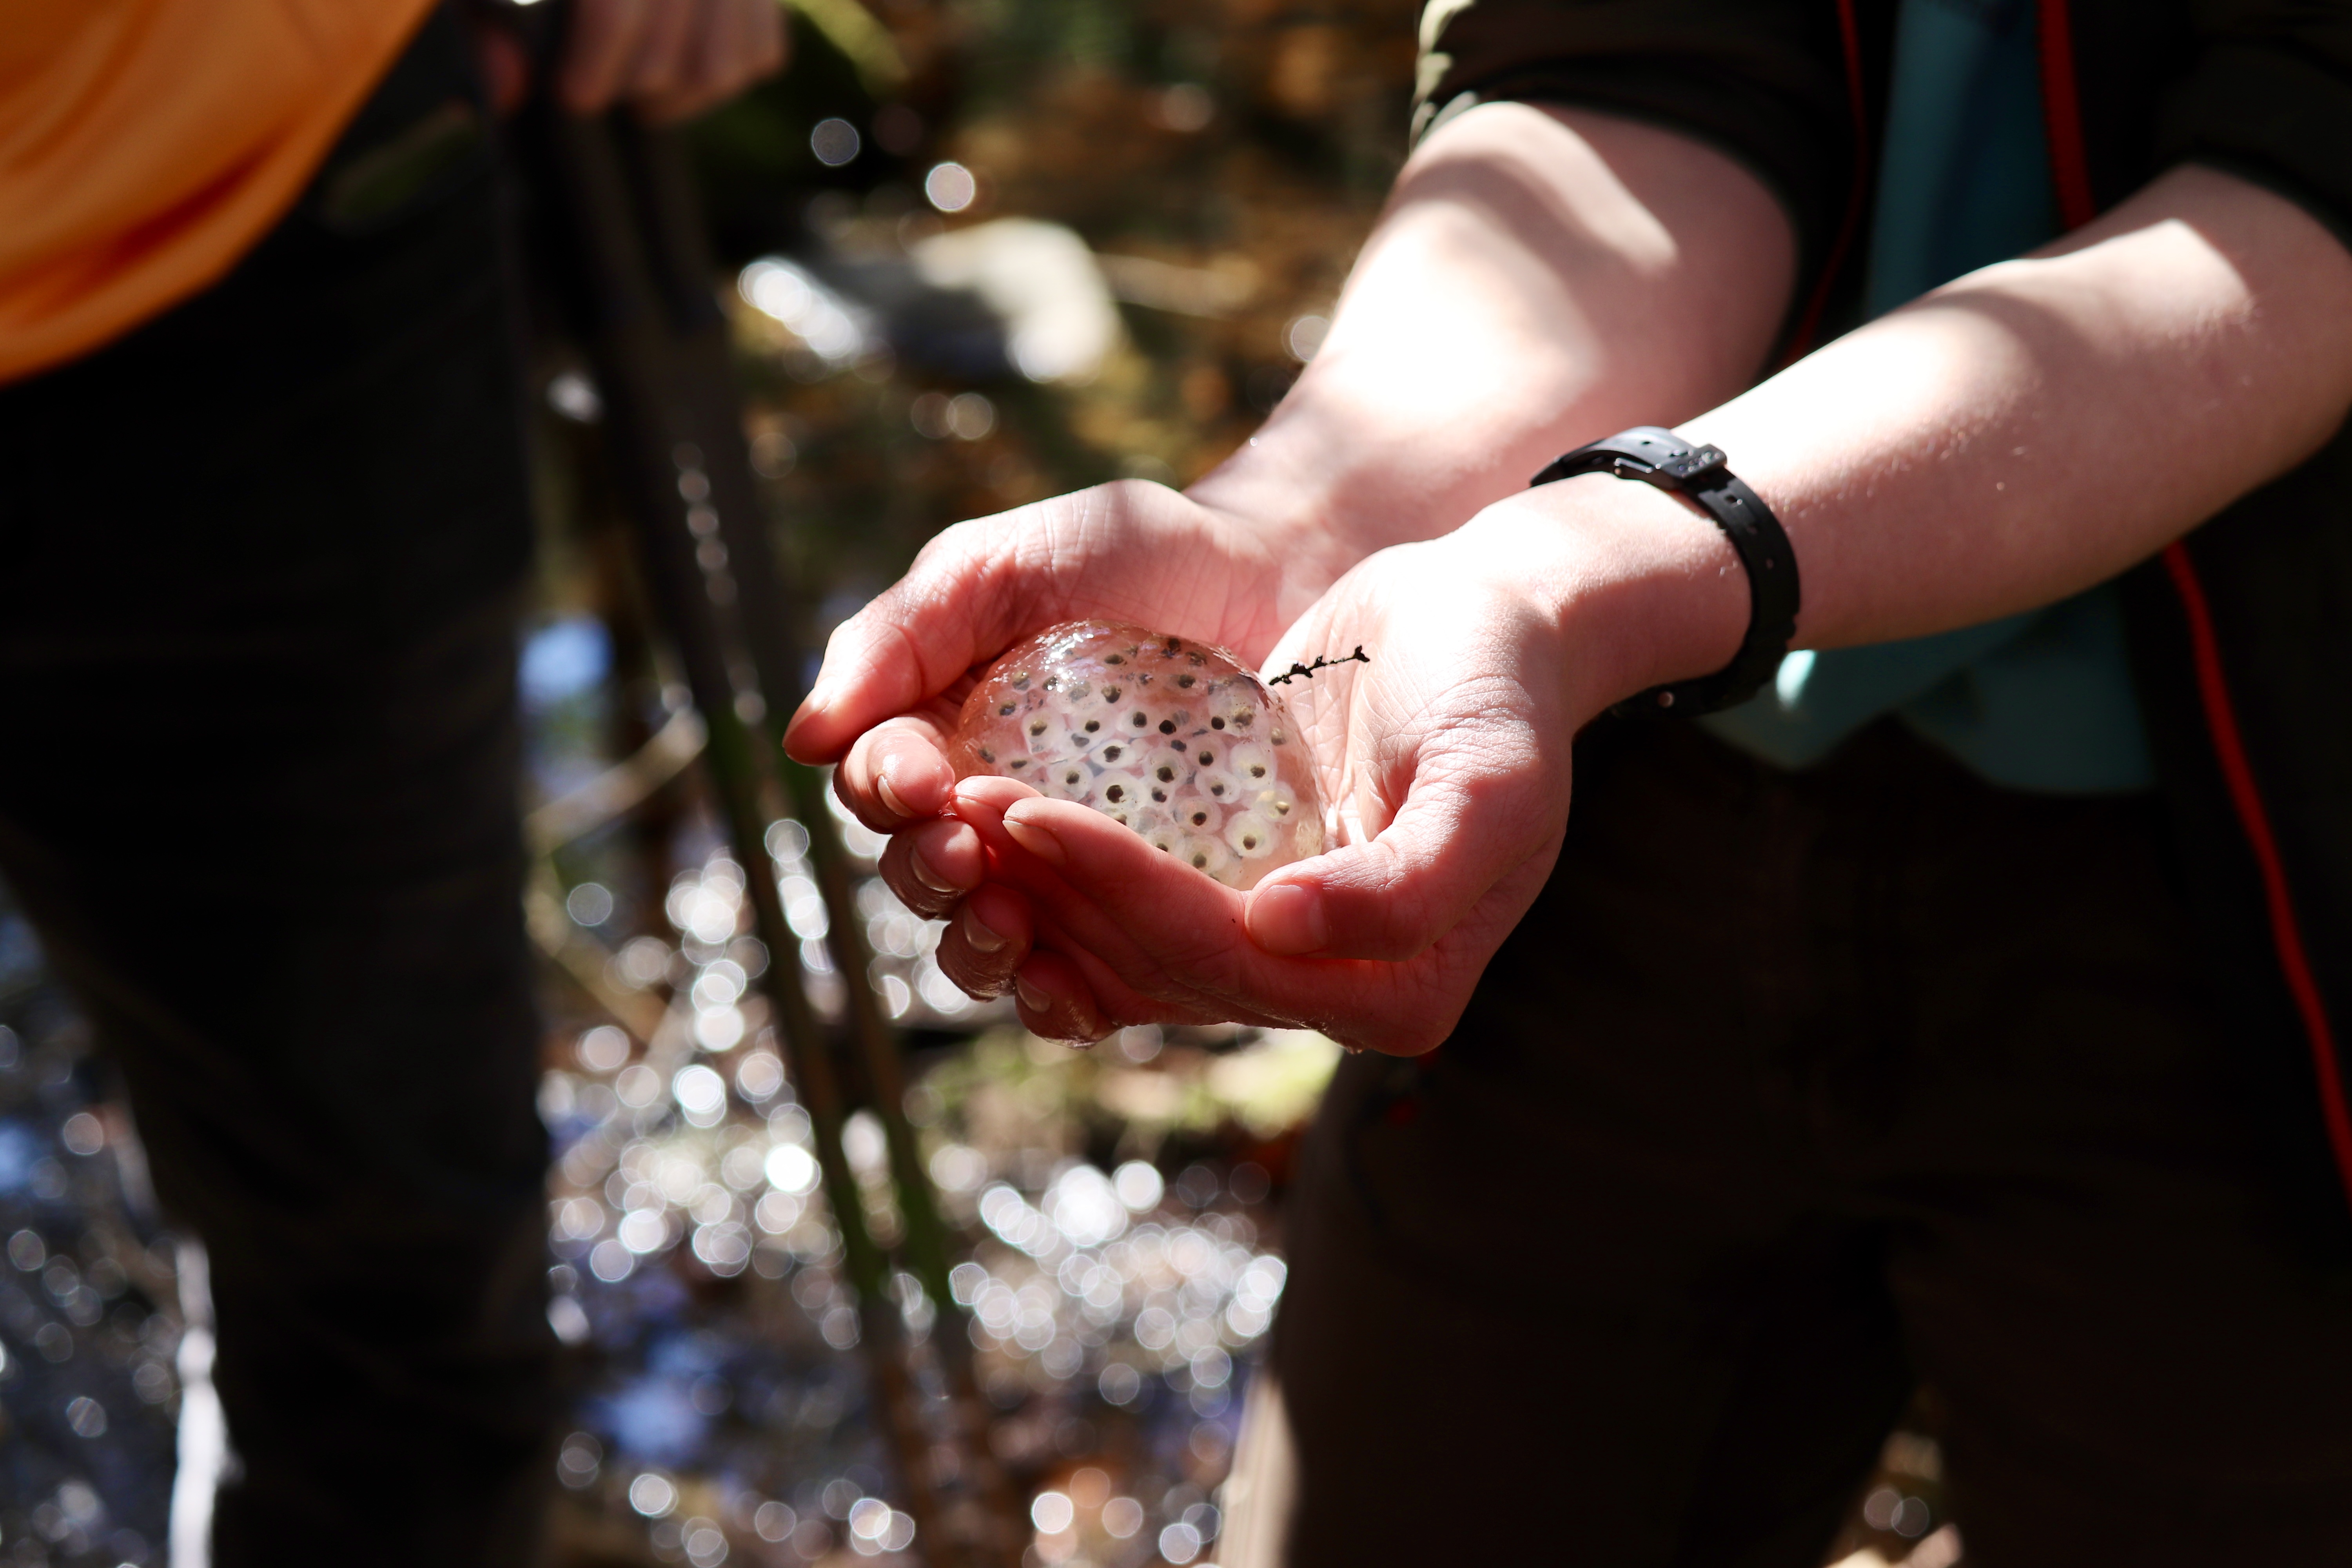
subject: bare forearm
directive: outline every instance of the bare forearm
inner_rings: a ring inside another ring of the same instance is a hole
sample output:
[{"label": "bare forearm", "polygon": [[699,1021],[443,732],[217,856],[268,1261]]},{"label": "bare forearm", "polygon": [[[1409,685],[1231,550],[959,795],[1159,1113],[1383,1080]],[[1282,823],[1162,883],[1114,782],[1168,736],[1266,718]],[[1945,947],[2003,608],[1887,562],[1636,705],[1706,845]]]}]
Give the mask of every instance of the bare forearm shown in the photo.
[{"label": "bare forearm", "polygon": [[1921,635],[2042,605],[2113,576],[2313,453],[2342,423],[2352,402],[2352,256],[2310,216],[2282,198],[2227,174],[2191,167],[2175,172],[2057,247],[1971,275],[1830,346],[1685,429],[1724,447],[1787,523],[1805,574],[1801,642],[1826,647]]},{"label": "bare forearm", "polygon": [[[2168,175],[2095,225],[2036,258],[1984,269],[1845,337],[1680,430],[1720,446],[1787,526],[1803,576],[1799,646],[1833,647],[1927,635],[2044,605],[2114,576],[2309,455],[2340,426],[2352,405],[2352,256],[2314,219],[2284,199],[2231,176],[2191,167]],[[1591,651],[1594,703],[1720,667],[1737,647],[1748,618],[1747,593],[1727,549],[1696,513],[1650,488],[1591,476],[1507,500],[1482,518],[1501,548],[1544,552],[1528,572],[1572,625],[1570,645]]]},{"label": "bare forearm", "polygon": [[1788,219],[1758,180],[1718,153],[1668,132],[1598,114],[1497,103],[1475,110],[1433,133],[1405,167],[1384,216],[1358,259],[1327,342],[1265,427],[1236,458],[1193,488],[1195,498],[1285,531],[1312,561],[1309,591],[1373,549],[1444,533],[1516,489],[1559,450],[1633,423],[1674,423],[1723,401],[1752,379],[1784,312],[1794,264]]},{"label": "bare forearm", "polygon": [[[1783,314],[1794,261],[1790,225],[1759,180],[1722,155],[1676,134],[1598,115],[1496,103],[1473,110],[1430,136],[1411,161],[1353,272],[1326,344],[1276,414],[1241,452],[1181,498],[1139,480],[1110,484],[950,529],[929,544],[906,580],[835,633],[822,680],[793,724],[795,755],[830,760],[879,721],[936,697],[971,665],[1041,626],[1083,615],[1141,621],[1259,657],[1350,567],[1391,544],[1444,536],[1516,489],[1560,449],[1635,422],[1675,422],[1720,403],[1751,380]],[[944,762],[922,750],[926,803],[948,786]]]}]

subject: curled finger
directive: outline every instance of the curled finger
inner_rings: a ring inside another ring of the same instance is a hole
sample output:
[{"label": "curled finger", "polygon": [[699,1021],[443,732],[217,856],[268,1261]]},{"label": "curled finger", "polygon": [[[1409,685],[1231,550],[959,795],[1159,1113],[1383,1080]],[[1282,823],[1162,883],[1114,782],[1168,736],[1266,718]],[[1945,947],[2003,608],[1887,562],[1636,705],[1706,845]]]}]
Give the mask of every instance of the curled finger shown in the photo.
[{"label": "curled finger", "polygon": [[1075,964],[1063,954],[1036,951],[1014,976],[1014,994],[1017,1010],[1024,1026],[1041,1037],[1085,1047],[1097,1042],[1115,1028]]},{"label": "curled finger", "polygon": [[772,68],[767,57],[761,20],[779,15],[781,7],[772,0],[714,0],[712,14],[700,39],[702,53],[698,64],[696,86],[701,100],[686,112],[698,112],[735,96]]},{"label": "curled finger", "polygon": [[985,854],[978,833],[960,820],[943,817],[920,823],[891,837],[881,857],[879,869],[887,886],[910,910],[928,919],[945,918],[966,894],[981,885],[986,874]]},{"label": "curled finger", "polygon": [[944,751],[945,733],[937,721],[923,716],[903,715],[882,723],[860,737],[835,773],[835,795],[864,825],[878,832],[894,833],[919,820],[936,816],[947,804],[956,780]]},{"label": "curled finger", "polygon": [[658,109],[665,99],[689,86],[698,31],[709,24],[701,14],[709,10],[712,0],[646,0],[646,22],[632,58],[626,63],[621,93],[644,107]]},{"label": "curled finger", "polygon": [[1030,960],[1034,942],[1034,919],[1027,899],[1015,889],[986,884],[966,899],[948,919],[935,955],[941,971],[966,994],[979,1000],[1002,996],[1013,992],[1015,973]]},{"label": "curled finger", "polygon": [[632,59],[648,23],[647,0],[575,0],[560,74],[561,92],[566,107],[575,113],[595,113],[608,107],[625,81]]}]

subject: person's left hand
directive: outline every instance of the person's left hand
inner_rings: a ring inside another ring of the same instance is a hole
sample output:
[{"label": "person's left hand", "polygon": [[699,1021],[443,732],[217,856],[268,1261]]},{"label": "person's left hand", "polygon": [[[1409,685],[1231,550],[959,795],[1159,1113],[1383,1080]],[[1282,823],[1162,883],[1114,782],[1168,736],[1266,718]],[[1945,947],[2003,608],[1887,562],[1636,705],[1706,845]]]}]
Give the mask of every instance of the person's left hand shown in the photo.
[{"label": "person's left hand", "polygon": [[1569,810],[1572,735],[1612,693],[1600,658],[1580,667],[1536,554],[1560,542],[1558,523],[1496,509],[1446,538],[1380,551],[1345,575],[1283,636],[1268,668],[1364,647],[1371,663],[1340,665],[1282,687],[1296,726],[1313,750],[1339,846],[1239,894],[1160,853],[1104,816],[1003,779],[973,778],[958,784],[948,810],[979,836],[989,878],[971,896],[1002,947],[974,950],[962,920],[951,923],[940,949],[946,973],[978,994],[998,994],[1015,979],[1024,1023],[1051,1038],[1094,1039],[1126,1023],[1226,1020],[1316,1027],[1348,1044],[1405,1055],[1431,1049],[1449,1034],[1487,961],[1535,898],[1556,859]]},{"label": "person's left hand", "polygon": [[789,39],[779,0],[574,0],[557,84],[566,108],[582,114],[598,113],[616,102],[630,102],[646,121],[659,124],[685,119],[708,110],[782,68]]}]

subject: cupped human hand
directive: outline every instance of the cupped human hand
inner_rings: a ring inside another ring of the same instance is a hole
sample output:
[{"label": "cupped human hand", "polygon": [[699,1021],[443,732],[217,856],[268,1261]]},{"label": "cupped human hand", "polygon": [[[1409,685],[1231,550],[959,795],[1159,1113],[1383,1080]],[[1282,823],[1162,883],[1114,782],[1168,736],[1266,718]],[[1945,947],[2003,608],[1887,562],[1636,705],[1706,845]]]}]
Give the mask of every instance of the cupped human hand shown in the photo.
[{"label": "cupped human hand", "polygon": [[[1223,1020],[1315,1027],[1349,1045],[1404,1055],[1433,1048],[1449,1035],[1490,957],[1535,898],[1557,857],[1569,810],[1573,733],[1613,692],[1572,660],[1556,595],[1530,582],[1529,555],[1554,542],[1529,534],[1552,526],[1543,519],[1489,514],[1441,540],[1393,547],[1365,559],[1311,606],[1273,647],[1269,670],[1364,648],[1370,663],[1342,663],[1284,684],[1295,726],[1313,752],[1338,840],[1330,852],[1277,871],[1245,895],[1215,883],[1094,811],[1000,780],[968,780],[952,790],[948,816],[922,829],[960,877],[984,873],[987,892],[1025,894],[1024,926],[979,960],[951,927],[941,962],[959,982],[1014,980],[1024,1023],[1050,1037],[1087,1039],[1129,1023]],[[976,894],[958,921],[975,919]]]},{"label": "cupped human hand", "polygon": [[[786,749],[805,763],[840,762],[835,791],[863,823],[887,834],[931,824],[947,804],[954,777],[944,750],[977,671],[1016,641],[1056,622],[1088,617],[1127,622],[1233,648],[1246,660],[1265,657],[1287,620],[1321,590],[1275,531],[1151,482],[1127,479],[952,527],[927,544],[905,577],[834,632],[817,682],[787,729]],[[932,826],[919,840],[931,848],[921,869],[957,873],[977,864],[961,840]],[[886,858],[884,869],[911,905],[923,903],[919,869],[900,868],[912,846]],[[952,876],[933,879],[943,888],[969,888]]]},{"label": "cupped human hand", "polygon": [[1014,642],[1058,621],[1091,617],[1131,622],[1263,658],[1288,618],[1320,590],[1312,548],[1287,548],[1285,531],[1146,481],[1129,479],[1090,489],[956,526],[931,541],[900,581],[834,632],[819,679],[787,730],[786,749],[804,763],[837,762],[835,792],[865,825],[891,837],[879,867],[886,881],[913,911],[949,921],[939,953],[943,969],[974,996],[1015,994],[1031,1026],[1055,1038],[1095,1038],[1107,1030],[1101,1014],[1078,1001],[1086,984],[1055,952],[1080,947],[1036,915],[1024,891],[988,877],[991,857],[980,830],[948,809],[959,798],[984,821],[1029,791],[1007,780],[971,780],[960,791],[945,750],[978,671]]}]

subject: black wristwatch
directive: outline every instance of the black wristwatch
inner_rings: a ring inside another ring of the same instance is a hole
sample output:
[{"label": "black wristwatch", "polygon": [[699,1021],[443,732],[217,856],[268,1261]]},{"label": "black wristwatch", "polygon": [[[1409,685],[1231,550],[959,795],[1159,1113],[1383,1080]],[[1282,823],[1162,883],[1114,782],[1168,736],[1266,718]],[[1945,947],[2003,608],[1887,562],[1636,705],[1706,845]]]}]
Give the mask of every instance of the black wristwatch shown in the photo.
[{"label": "black wristwatch", "polygon": [[1620,714],[1693,715],[1713,711],[1746,701],[1773,678],[1793,638],[1800,603],[1799,572],[1791,546],[1780,524],[1755,492],[1728,470],[1725,452],[1712,446],[1695,447],[1663,427],[1638,426],[1567,452],[1532,478],[1531,488],[1588,472],[1608,472],[1685,496],[1705,510],[1726,534],[1743,565],[1750,586],[1750,621],[1743,644],[1729,665],[1711,676],[1652,689],[1615,705]]}]

